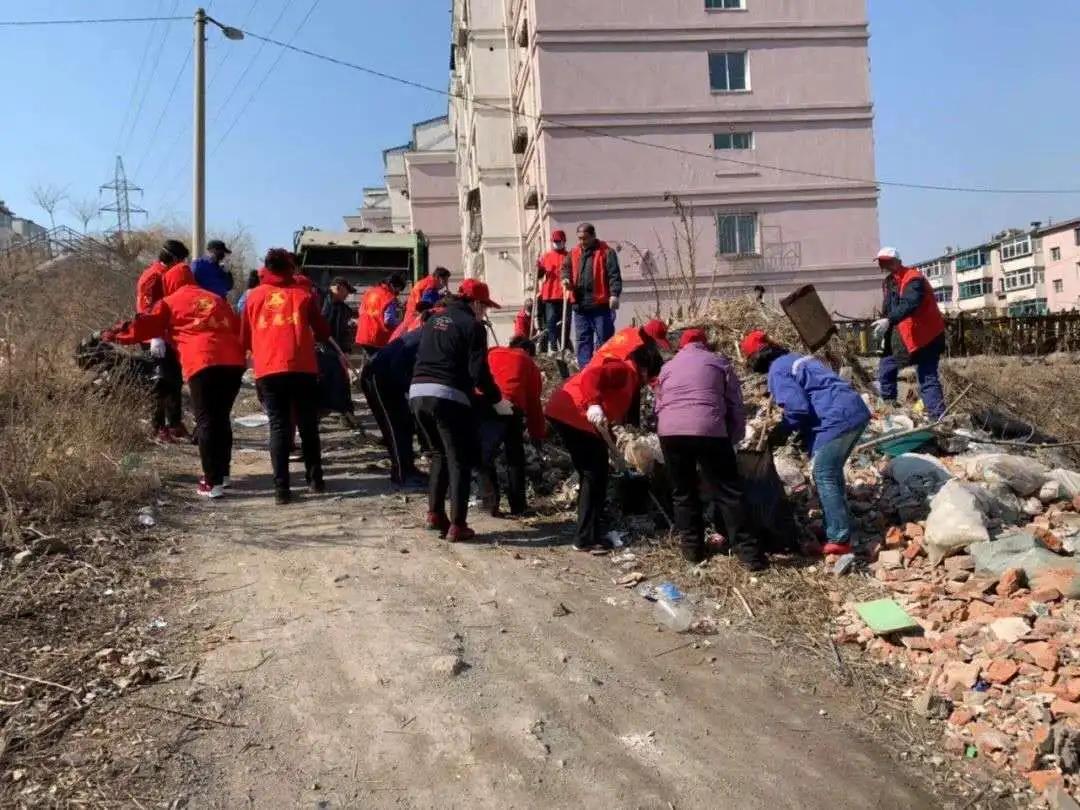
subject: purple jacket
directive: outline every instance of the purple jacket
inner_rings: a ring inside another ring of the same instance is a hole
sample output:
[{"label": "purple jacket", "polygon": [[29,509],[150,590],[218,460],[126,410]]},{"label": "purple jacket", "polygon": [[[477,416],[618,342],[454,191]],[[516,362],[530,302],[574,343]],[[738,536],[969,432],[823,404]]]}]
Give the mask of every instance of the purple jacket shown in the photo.
[{"label": "purple jacket", "polygon": [[663,366],[656,385],[654,410],[658,416],[658,436],[690,436],[729,437],[734,445],[743,439],[745,432],[745,414],[739,381],[728,359],[711,351],[701,343],[690,343]]}]

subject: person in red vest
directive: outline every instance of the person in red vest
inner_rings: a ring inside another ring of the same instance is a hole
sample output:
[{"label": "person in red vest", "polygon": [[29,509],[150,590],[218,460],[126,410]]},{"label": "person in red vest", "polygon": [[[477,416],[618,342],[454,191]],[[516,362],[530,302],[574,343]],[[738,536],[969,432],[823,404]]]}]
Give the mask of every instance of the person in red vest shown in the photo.
[{"label": "person in red vest", "polygon": [[538,259],[537,268],[539,287],[538,298],[542,322],[545,328],[540,337],[540,351],[559,351],[562,333],[563,291],[561,280],[562,268],[567,259],[566,238],[565,230],[557,229],[551,233],[552,249],[546,252]]},{"label": "person in red vest", "polygon": [[595,227],[589,223],[582,223],[577,230],[578,244],[567,256],[562,269],[562,282],[573,306],[578,365],[583,369],[592,357],[595,349],[612,337],[614,330],[614,312],[618,310],[622,286],[621,272],[616,251],[606,243],[597,239]]},{"label": "person in red vest", "polygon": [[401,310],[398,298],[405,286],[404,278],[399,274],[394,274],[364,291],[359,307],[356,338],[356,344],[372,355],[388,343],[394,330],[401,320]]},{"label": "person in red vest", "polygon": [[575,550],[586,551],[596,548],[611,548],[603,523],[603,514],[607,499],[608,445],[597,432],[607,431],[609,425],[623,422],[641,386],[650,382],[659,374],[663,360],[653,346],[643,345],[632,352],[627,360],[608,358],[597,364],[588,364],[583,371],[571,377],[552,395],[545,412],[554,429],[560,436],[578,473],[580,482],[577,503],[577,520],[573,545]]},{"label": "person in red vest", "polygon": [[915,365],[920,394],[929,416],[936,420],[945,413],[944,395],[939,375],[940,358],[946,347],[945,323],[937,304],[932,286],[918,270],[904,266],[896,248],[886,247],[877,253],[878,266],[888,274],[883,283],[883,317],[873,323],[874,333],[884,341],[885,353],[879,365],[879,380],[880,395],[885,402],[895,404],[898,395],[897,382],[900,369],[908,365]]},{"label": "person in red vest", "polygon": [[327,341],[331,333],[310,288],[294,280],[294,266],[286,250],[278,248],[268,251],[265,258],[261,284],[249,292],[243,313],[241,334],[244,350],[251,353],[257,389],[266,409],[270,423],[270,452],[273,471],[276,504],[286,504],[291,498],[289,467],[289,448],[292,436],[294,414],[300,435],[307,483],[314,493],[325,492],[318,422],[319,389],[317,374],[316,341]]},{"label": "person in red vest", "polygon": [[670,351],[672,347],[667,338],[668,330],[667,325],[659,319],[654,319],[647,322],[642,327],[631,326],[618,331],[611,338],[598,348],[590,362],[594,363],[604,358],[611,357],[618,359],[628,359],[631,353],[640,346],[650,342],[665,350]]},{"label": "person in red vest", "polygon": [[500,491],[496,461],[500,449],[504,449],[508,483],[507,497],[510,515],[521,516],[526,510],[526,478],[523,436],[526,426],[532,442],[542,442],[547,432],[541,399],[542,393],[542,376],[534,359],[536,347],[527,336],[517,335],[504,347],[494,347],[488,350],[488,363],[495,382],[505,400],[512,405],[512,413],[500,416],[491,409],[481,413],[479,430],[480,434],[481,458],[478,468],[481,503],[485,511],[499,517]]},{"label": "person in red vest", "polygon": [[391,334],[389,342],[422,327],[425,313],[436,307],[441,299],[441,290],[434,288],[430,288],[423,293],[411,314],[407,313],[400,323]]},{"label": "person in red vest", "polygon": [[439,266],[435,268],[430,274],[413,285],[407,298],[405,310],[405,318],[415,314],[419,303],[423,295],[429,291],[436,291],[440,296],[448,287],[451,274],[447,268]]},{"label": "person in red vest", "polygon": [[194,408],[202,473],[198,486],[198,494],[212,498],[221,497],[229,483],[233,439],[230,414],[240,387],[245,365],[245,355],[241,344],[239,318],[224,299],[199,287],[181,274],[176,274],[177,286],[162,291],[166,293],[148,312],[137,314],[134,320],[122,323],[102,333],[102,341],[124,344],[140,343],[155,339],[165,339],[178,351],[183,377],[188,383]]},{"label": "person in red vest", "polygon": [[[154,337],[145,348],[154,363],[154,402],[151,419],[152,432],[160,443],[171,443],[188,436],[182,421],[181,397],[182,385],[180,369],[175,353],[163,337]],[[189,255],[187,247],[179,240],[167,240],[159,252],[157,260],[148,266],[140,276],[136,284],[136,314],[148,314],[157,303],[165,297],[164,278],[169,268],[184,261]]]}]

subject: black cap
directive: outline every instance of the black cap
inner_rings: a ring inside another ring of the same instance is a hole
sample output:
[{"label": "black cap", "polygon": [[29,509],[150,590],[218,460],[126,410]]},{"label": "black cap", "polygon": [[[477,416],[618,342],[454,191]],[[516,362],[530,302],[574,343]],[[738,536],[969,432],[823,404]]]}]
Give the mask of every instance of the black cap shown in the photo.
[{"label": "black cap", "polygon": [[207,250],[210,251],[219,250],[223,252],[227,255],[232,252],[221,239],[215,239],[209,241],[207,244]]},{"label": "black cap", "polygon": [[162,249],[167,252],[179,261],[186,259],[189,255],[188,249],[180,240],[170,239],[165,242]]},{"label": "black cap", "polygon": [[343,287],[351,294],[357,292],[356,288],[345,278],[340,276],[334,278],[331,283],[331,286],[339,286]]}]

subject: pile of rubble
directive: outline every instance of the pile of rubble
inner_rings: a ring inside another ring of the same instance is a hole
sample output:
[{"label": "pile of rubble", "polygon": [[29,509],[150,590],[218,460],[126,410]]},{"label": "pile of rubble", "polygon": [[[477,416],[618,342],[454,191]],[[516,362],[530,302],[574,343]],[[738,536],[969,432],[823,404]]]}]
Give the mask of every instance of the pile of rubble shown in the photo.
[{"label": "pile of rubble", "polygon": [[906,455],[868,465],[856,458],[852,506],[863,530],[882,529],[863,550],[874,576],[893,598],[843,605],[833,640],[862,646],[870,657],[908,671],[917,686],[910,693],[919,714],[945,722],[947,750],[1026,777],[1036,792],[1075,791],[1080,785],[1080,601],[1080,539],[1080,475],[1017,454],[968,452],[953,456]]}]

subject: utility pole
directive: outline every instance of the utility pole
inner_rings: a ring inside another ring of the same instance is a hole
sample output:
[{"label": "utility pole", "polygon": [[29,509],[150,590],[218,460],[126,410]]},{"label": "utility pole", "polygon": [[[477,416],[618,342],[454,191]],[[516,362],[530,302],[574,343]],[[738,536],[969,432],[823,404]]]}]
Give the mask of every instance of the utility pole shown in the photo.
[{"label": "utility pole", "polygon": [[146,214],[146,210],[138,206],[132,207],[129,196],[131,192],[142,193],[142,188],[129,183],[123,166],[122,157],[118,155],[116,159],[115,175],[112,182],[99,187],[99,191],[114,191],[115,201],[112,205],[107,205],[100,208],[100,213],[115,213],[117,217],[117,224],[115,232],[122,243],[125,234],[131,232],[131,213]]},{"label": "utility pole", "polygon": [[207,16],[203,8],[197,8],[194,18],[194,99],[193,122],[193,199],[192,240],[191,249],[194,255],[199,255],[204,248],[205,234],[205,65],[205,32]]}]

